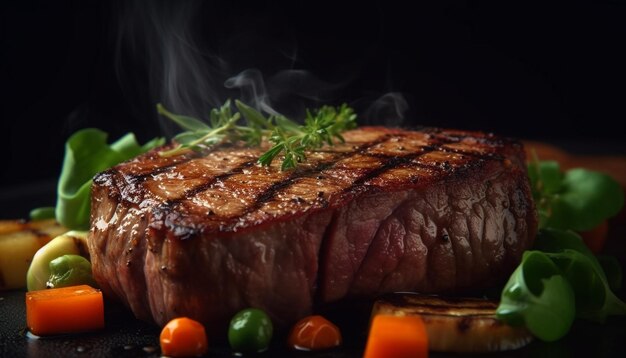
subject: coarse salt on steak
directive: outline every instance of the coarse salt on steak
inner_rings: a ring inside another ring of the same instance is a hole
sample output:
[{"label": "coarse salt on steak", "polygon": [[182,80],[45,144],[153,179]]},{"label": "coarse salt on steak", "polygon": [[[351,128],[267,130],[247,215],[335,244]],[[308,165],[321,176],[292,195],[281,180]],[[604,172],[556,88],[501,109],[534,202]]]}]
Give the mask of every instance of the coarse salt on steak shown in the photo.
[{"label": "coarse salt on steak", "polygon": [[353,297],[371,297],[393,291],[415,291],[425,293],[454,293],[487,287],[505,279],[519,262],[523,251],[531,246],[537,224],[521,143],[485,133],[434,129],[414,131],[376,127],[364,127],[344,133],[345,143],[307,153],[308,160],[295,170],[281,171],[279,159],[267,168],[256,163],[264,148],[251,148],[229,143],[203,153],[193,152],[162,158],[155,150],[96,175],[92,190],[91,229],[88,240],[94,276],[105,293],[122,301],[137,317],[162,325],[177,316],[187,316],[203,322],[210,329],[223,328],[236,311],[249,307],[263,308],[278,325],[286,325],[311,312],[313,305]]}]

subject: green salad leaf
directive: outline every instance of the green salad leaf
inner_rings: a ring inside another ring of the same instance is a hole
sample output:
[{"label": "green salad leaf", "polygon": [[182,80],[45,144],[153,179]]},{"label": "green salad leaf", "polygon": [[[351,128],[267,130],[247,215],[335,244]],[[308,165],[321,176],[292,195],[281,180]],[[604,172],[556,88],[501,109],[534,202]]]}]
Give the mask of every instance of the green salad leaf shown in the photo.
[{"label": "green salad leaf", "polygon": [[623,274],[621,266],[618,260],[614,256],[602,255],[598,255],[597,258],[601,266],[607,277],[607,280],[612,291],[616,292],[620,290],[622,286]]},{"label": "green salad leaf", "polygon": [[522,262],[514,272],[503,290],[500,304],[496,312],[497,317],[509,324],[517,326],[524,325],[536,336],[545,341],[553,341],[559,339],[569,331],[575,317],[574,293],[570,285],[563,276],[559,274],[559,269],[551,259],[544,253],[540,251],[528,251],[524,253]]},{"label": "green salad leaf", "polygon": [[585,245],[579,235],[572,231],[549,228],[540,230],[535,243],[534,250],[525,252],[521,263],[510,278],[502,291],[500,304],[496,312],[498,318],[512,325],[524,324],[535,336],[546,341],[552,341],[560,338],[568,332],[575,317],[603,323],[608,315],[626,315],[626,304],[614,294],[606,274],[598,260]]},{"label": "green salad leaf", "polygon": [[603,322],[608,315],[626,315],[626,304],[617,297],[611,289],[611,285],[601,263],[586,246],[579,235],[574,232],[548,228],[540,231],[537,237],[534,248],[546,252],[550,256],[573,287],[576,297],[577,317],[599,322]]},{"label": "green salad leaf", "polygon": [[578,168],[562,172],[557,162],[553,161],[535,161],[529,164],[529,174],[540,221],[540,227],[548,227],[581,231],[591,230],[604,220],[616,215],[624,205],[624,193],[620,185],[608,175],[599,172]]},{"label": "green salad leaf", "polygon": [[[163,145],[165,141],[163,138],[156,138],[143,145],[139,145],[133,133],[127,134],[111,144],[107,144],[108,134],[98,129],[90,128],[77,131],[66,141],[65,155],[57,189],[57,203],[55,209],[56,220],[69,229],[78,230],[89,230],[90,202],[90,192],[92,181],[94,175],[119,163],[132,158],[157,146]],[[31,215],[40,216],[44,214],[50,215],[49,209],[34,209]]]}]

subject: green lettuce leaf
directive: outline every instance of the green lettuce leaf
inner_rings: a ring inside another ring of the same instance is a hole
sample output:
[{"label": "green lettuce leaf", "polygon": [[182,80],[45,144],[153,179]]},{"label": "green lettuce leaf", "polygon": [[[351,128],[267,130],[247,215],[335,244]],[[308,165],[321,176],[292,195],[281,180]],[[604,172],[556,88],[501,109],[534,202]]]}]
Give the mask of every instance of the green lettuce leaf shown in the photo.
[{"label": "green lettuce leaf", "polygon": [[78,131],[71,136],[66,143],[65,154],[62,170],[58,183],[57,200],[55,211],[56,219],[63,225],[70,229],[77,230],[88,230],[90,213],[90,193],[93,176],[98,173],[160,145],[166,141],[162,138],[155,138],[142,146],[138,144],[134,134],[128,133],[110,145],[107,144],[107,134],[99,129],[89,128]]}]

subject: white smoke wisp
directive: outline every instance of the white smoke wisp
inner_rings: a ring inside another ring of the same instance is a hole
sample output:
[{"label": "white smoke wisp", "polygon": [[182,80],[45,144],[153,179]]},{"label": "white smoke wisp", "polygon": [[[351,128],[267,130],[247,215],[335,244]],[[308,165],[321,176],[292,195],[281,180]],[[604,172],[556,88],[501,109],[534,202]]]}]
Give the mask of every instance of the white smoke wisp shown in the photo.
[{"label": "white smoke wisp", "polygon": [[[201,50],[197,38],[199,22],[196,16],[201,3],[195,1],[173,2],[165,1],[132,1],[124,3],[120,12],[116,53],[118,79],[128,99],[153,108],[156,103],[161,102],[171,111],[199,118],[205,118],[210,109],[218,105],[223,101],[218,84],[222,82],[224,64],[219,58]],[[170,121],[159,118],[159,123],[166,134],[172,134],[176,129]]]},{"label": "white smoke wisp", "polygon": [[346,83],[332,83],[324,81],[316,77],[308,71],[301,69],[282,70],[272,75],[266,80],[259,69],[246,69],[240,73],[227,79],[224,84],[226,88],[239,90],[239,95],[242,101],[258,110],[274,115],[282,114],[294,119],[303,118],[306,108],[318,107],[321,103],[327,103],[337,97],[337,92],[344,87]]},{"label": "white smoke wisp", "polygon": [[[121,87],[136,117],[144,119],[157,117],[163,134],[171,136],[181,130],[171,121],[156,114],[156,103],[162,103],[170,112],[207,120],[211,109],[221,106],[227,98],[237,98],[267,114],[281,114],[296,120],[304,118],[306,108],[318,108],[323,104],[341,104],[336,101],[345,97],[345,90],[359,75],[358,66],[322,79],[303,69],[297,68],[298,47],[292,36],[272,37],[282,29],[279,25],[269,26],[263,17],[252,22],[242,21],[232,26],[226,21],[217,25],[207,21],[207,15],[214,15],[210,6],[203,7],[201,1],[179,1],[138,0],[116,3],[120,8],[115,11],[119,23],[116,29],[116,70]],[[383,121],[400,122],[407,105],[400,94],[392,93],[378,99],[367,111],[378,121]]]},{"label": "white smoke wisp", "polygon": [[404,125],[405,117],[409,107],[408,102],[403,94],[399,92],[390,92],[381,96],[377,99],[373,101],[371,105],[365,110],[362,116],[367,123],[375,123],[382,124],[393,127],[400,127]]},{"label": "white smoke wisp", "polygon": [[257,69],[247,69],[236,75],[227,79],[224,83],[224,86],[229,89],[239,89],[241,93],[240,97],[243,102],[263,112],[275,115],[280,114],[272,108],[268,92],[261,71]]}]

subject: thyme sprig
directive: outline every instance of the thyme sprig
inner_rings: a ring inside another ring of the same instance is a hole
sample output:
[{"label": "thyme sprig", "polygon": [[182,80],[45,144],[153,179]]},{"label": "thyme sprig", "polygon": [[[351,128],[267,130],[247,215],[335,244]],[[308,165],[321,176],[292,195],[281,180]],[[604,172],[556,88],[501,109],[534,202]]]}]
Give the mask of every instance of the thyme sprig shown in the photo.
[{"label": "thyme sprig", "polygon": [[351,107],[344,104],[338,107],[324,106],[314,110],[307,110],[303,125],[281,115],[271,115],[267,117],[252,107],[238,100],[234,102],[237,111],[233,111],[231,101],[227,100],[222,106],[211,110],[208,123],[192,117],[171,113],[161,104],[156,105],[158,113],[170,119],[180,126],[185,131],[172,138],[177,145],[169,150],[160,152],[160,156],[169,156],[178,155],[190,150],[199,151],[226,142],[243,142],[250,146],[259,146],[265,139],[274,145],[258,158],[260,165],[269,166],[278,155],[283,155],[281,170],[285,170],[296,167],[300,163],[306,161],[306,152],[326,145],[333,145],[335,140],[344,141],[341,132],[356,127],[356,115]]}]

